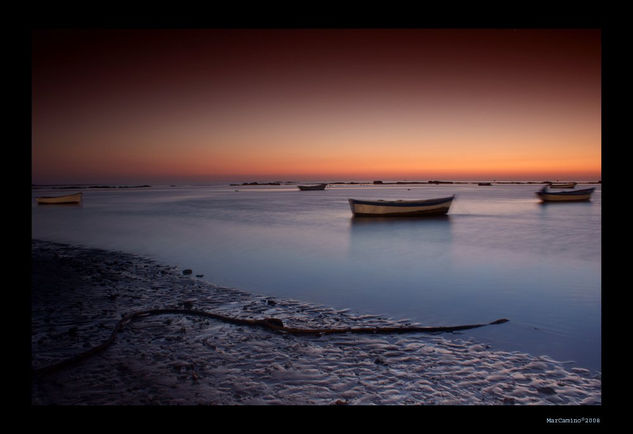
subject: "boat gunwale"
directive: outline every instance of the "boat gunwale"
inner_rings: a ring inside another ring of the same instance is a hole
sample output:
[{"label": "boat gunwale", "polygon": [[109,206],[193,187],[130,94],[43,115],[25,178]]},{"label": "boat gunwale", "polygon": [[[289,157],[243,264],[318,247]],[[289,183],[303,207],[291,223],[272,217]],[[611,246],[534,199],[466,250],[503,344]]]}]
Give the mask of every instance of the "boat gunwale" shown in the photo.
[{"label": "boat gunwale", "polygon": [[536,193],[539,195],[548,195],[569,196],[591,194],[592,194],[596,187],[592,187],[588,188],[568,191],[551,191],[544,188]]},{"label": "boat gunwale", "polygon": [[551,188],[557,188],[561,189],[566,188],[574,188],[577,184],[577,182],[551,182],[546,184]]},{"label": "boat gunwale", "polygon": [[74,204],[79,204],[83,199],[83,192],[78,192],[73,194],[56,196],[45,196],[35,197],[37,204],[42,205],[51,205]]},{"label": "boat gunwale", "polygon": [[391,207],[404,207],[427,206],[438,205],[450,202],[455,199],[455,195],[452,196],[440,198],[419,200],[400,200],[395,201],[375,200],[349,199],[348,200],[350,204],[368,205],[372,206]]}]

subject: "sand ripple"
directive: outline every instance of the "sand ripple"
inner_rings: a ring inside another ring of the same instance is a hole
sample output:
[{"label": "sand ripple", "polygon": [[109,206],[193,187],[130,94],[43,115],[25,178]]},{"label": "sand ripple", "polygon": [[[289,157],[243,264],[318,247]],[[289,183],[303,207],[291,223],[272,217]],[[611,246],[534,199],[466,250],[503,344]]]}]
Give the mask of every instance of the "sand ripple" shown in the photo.
[{"label": "sand ripple", "polygon": [[[333,404],[370,405],[549,405],[569,404],[596,405],[601,403],[601,374],[546,358],[516,352],[494,351],[468,337],[468,332],[451,334],[291,336],[260,329],[222,323],[206,318],[166,315],[134,321],[119,334],[115,343],[104,352],[78,365],[34,382],[31,401],[35,404],[105,405],[138,404],[180,405],[326,405]],[[187,302],[195,308],[245,318],[276,317],[295,327],[394,326],[395,320],[287,300],[258,296],[234,289],[218,287],[147,259],[127,254],[33,241],[32,366],[41,367],[82,351],[105,340],[122,314],[150,308],[180,307]]]}]

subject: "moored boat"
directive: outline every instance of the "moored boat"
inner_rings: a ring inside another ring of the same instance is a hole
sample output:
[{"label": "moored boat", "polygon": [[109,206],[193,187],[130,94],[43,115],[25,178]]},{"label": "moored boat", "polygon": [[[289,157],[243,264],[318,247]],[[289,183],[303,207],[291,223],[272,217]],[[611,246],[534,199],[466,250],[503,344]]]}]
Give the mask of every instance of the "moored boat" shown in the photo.
[{"label": "moored boat", "polygon": [[592,194],[595,189],[594,187],[583,189],[572,190],[566,191],[549,191],[546,185],[539,191],[535,194],[544,202],[557,202],[580,201],[585,201],[590,199]]},{"label": "moored boat", "polygon": [[37,197],[36,200],[38,204],[76,204],[81,202],[82,198],[82,192],[73,194],[60,196],[47,196]]},{"label": "moored boat", "polygon": [[298,188],[303,191],[318,190],[323,190],[326,188],[327,184],[325,183],[320,183],[322,184],[310,185],[298,185]]},{"label": "moored boat", "polygon": [[373,201],[369,200],[348,199],[351,210],[354,216],[419,216],[441,215],[447,213],[455,196],[423,200],[396,200],[392,201],[382,200],[377,200]]}]

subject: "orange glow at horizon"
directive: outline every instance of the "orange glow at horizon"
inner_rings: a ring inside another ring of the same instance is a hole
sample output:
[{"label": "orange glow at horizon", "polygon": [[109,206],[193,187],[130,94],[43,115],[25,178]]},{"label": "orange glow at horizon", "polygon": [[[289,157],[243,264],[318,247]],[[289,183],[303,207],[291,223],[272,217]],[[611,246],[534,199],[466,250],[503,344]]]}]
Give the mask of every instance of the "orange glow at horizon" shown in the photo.
[{"label": "orange glow at horizon", "polygon": [[[601,124],[600,33],[596,30],[487,30],[421,30],[392,31],[306,30],[108,31],[44,31],[34,36],[32,146],[32,178],[34,183],[93,182],[167,182],[171,179],[213,180],[258,177],[408,178],[482,179],[601,178]],[[66,52],[65,62],[58,62],[58,52]]]}]

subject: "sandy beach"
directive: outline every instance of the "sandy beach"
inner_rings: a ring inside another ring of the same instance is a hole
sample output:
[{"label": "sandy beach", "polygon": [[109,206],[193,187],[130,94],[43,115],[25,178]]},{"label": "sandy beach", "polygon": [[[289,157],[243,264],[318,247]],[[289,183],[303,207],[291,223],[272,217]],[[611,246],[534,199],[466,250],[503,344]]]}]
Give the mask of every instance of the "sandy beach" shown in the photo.
[{"label": "sandy beach", "polygon": [[[601,405],[601,374],[542,356],[495,350],[469,337],[468,331],[449,333],[412,333],[408,334],[296,336],[189,315],[167,314],[136,319],[125,326],[107,349],[73,366],[33,379],[31,396],[33,405],[484,405]],[[242,319],[278,318],[292,327],[319,328],[394,326],[416,324],[291,300],[254,295],[242,290],[215,286],[202,276],[127,253],[100,250],[32,240],[32,367],[36,370],[77,354],[106,341],[123,315],[146,309],[190,308]]]}]

